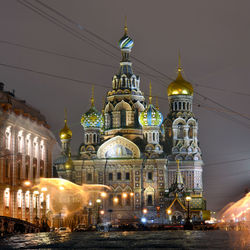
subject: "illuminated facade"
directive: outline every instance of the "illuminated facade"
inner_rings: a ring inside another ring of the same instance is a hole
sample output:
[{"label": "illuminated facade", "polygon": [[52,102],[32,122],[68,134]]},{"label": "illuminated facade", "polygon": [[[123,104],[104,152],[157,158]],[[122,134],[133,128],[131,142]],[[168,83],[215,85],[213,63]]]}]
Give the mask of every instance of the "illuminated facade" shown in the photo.
[{"label": "illuminated facade", "polygon": [[[118,74],[114,75],[112,81],[112,90],[108,91],[102,113],[98,112],[94,105],[94,98],[92,90],[91,107],[82,117],[81,122],[83,129],[83,142],[80,146],[78,156],[71,157],[70,149],[66,152],[64,148],[69,148],[72,134],[70,130],[62,130],[60,134],[63,147],[62,154],[55,163],[59,177],[67,179],[79,184],[103,184],[109,186],[111,190],[109,196],[102,201],[106,216],[116,223],[135,221],[144,217],[150,221],[161,223],[167,219],[165,210],[168,205],[168,195],[170,187],[175,181],[177,165],[175,160],[179,159],[181,163],[180,171],[183,176],[185,189],[198,196],[202,199],[202,163],[200,150],[197,144],[197,121],[192,114],[192,106],[193,90],[192,85],[183,80],[179,66],[177,79],[169,85],[168,93],[170,108],[170,112],[163,123],[163,116],[159,109],[152,104],[151,87],[150,83],[150,94],[148,103],[145,99],[140,87],[140,77],[133,73],[132,64],[130,60],[130,54],[134,43],[127,33],[126,25],[124,35],[119,41],[122,57]],[[66,147],[64,137],[68,137]]]},{"label": "illuminated facade", "polygon": [[44,194],[38,194],[37,199],[31,188],[40,177],[52,177],[52,148],[56,141],[47,124],[44,116],[37,110],[25,103],[25,101],[15,98],[14,94],[10,92],[4,91],[4,86],[1,82],[0,87],[0,174],[0,215],[17,218],[33,222],[36,215],[35,210],[38,212],[37,216],[40,217],[41,207],[36,208],[36,204],[41,204],[44,198]]}]

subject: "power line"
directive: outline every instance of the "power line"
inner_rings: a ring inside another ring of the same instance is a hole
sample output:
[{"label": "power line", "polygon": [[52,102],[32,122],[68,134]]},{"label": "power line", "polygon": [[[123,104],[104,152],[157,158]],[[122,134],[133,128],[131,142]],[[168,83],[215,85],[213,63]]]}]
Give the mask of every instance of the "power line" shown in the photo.
[{"label": "power line", "polygon": [[[80,29],[90,34],[113,48],[117,50],[117,48],[112,44],[104,39],[100,36],[93,32],[85,28],[83,28],[83,26],[69,18],[60,12],[58,11],[46,4],[41,2],[40,0],[36,0],[36,2],[58,15],[75,26]],[[203,97],[221,107],[223,107],[223,108],[248,120],[250,120],[247,116],[245,116],[238,112],[219,103],[212,99],[201,94],[196,91],[195,92],[195,93]],[[174,79],[156,69],[150,65],[149,65],[145,63],[133,56],[130,57],[132,58],[140,63],[154,71],[159,74],[167,78],[168,79],[173,81]],[[199,86],[201,85],[197,84],[195,84]]]},{"label": "power line", "polygon": [[84,81],[64,76],[60,76],[55,74],[39,71],[28,68],[18,66],[2,63],[0,63],[0,66],[16,69],[38,74],[47,76],[51,77],[65,80],[78,83],[81,83],[93,86],[93,85],[107,89],[110,87],[102,84],[98,84],[98,85],[88,81]]},{"label": "power line", "polygon": [[[65,25],[65,24],[59,21],[54,17],[53,17],[40,9],[37,7],[28,2],[26,1],[28,0],[22,0],[29,5],[31,5],[33,8],[30,8],[30,6],[24,5],[29,8],[33,11],[34,11],[34,8],[40,12],[38,12],[41,16],[41,13],[40,13],[41,11],[44,15],[42,15],[45,18],[50,21],[51,21],[51,18],[54,18],[52,19],[57,21],[52,23],[55,23],[58,27],[58,23],[62,25]],[[228,108],[221,104],[215,101],[210,98],[204,96],[200,94],[196,91],[197,94],[203,96],[203,97],[211,102],[215,103],[215,104],[220,106],[224,108],[225,109],[229,110],[234,113],[241,116],[241,117],[245,118],[249,120],[248,118],[243,115],[240,114],[240,113]],[[169,77],[165,74],[164,74],[158,70],[149,65],[146,64],[139,60],[140,64],[141,63],[145,66],[149,67],[150,68],[159,74],[168,78],[169,79],[174,80],[170,77]],[[83,35],[78,32],[77,32],[74,30],[68,26],[66,26],[67,28],[66,30],[65,28],[63,29],[71,33],[70,30],[72,31],[73,30],[73,35],[75,35],[75,33],[81,36]],[[49,15],[50,19],[47,18]],[[20,2],[20,0],[16,0],[19,2]],[[163,85],[165,86],[165,82]],[[49,7],[52,9],[54,8]],[[68,21],[70,21],[66,19],[68,18],[65,19]],[[84,40],[83,40],[83,41],[87,42]],[[92,39],[91,42],[93,42]],[[108,44],[110,43],[108,42],[107,42]],[[134,59],[136,58],[134,57],[133,57]],[[102,41],[104,40],[103,38]],[[136,59],[137,60],[138,62],[138,59]],[[48,16],[45,16],[46,15]],[[113,48],[113,45],[112,46]]]}]

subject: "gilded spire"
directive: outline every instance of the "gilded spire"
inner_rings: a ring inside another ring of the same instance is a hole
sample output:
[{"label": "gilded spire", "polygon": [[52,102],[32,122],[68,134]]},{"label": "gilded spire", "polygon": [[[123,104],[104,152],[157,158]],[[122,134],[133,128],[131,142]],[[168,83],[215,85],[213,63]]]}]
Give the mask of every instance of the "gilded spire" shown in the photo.
[{"label": "gilded spire", "polygon": [[178,68],[177,69],[178,73],[183,71],[181,64],[181,58],[180,49],[178,49]]},{"label": "gilded spire", "polygon": [[150,80],[149,89],[149,104],[152,104],[152,87],[151,82]]},{"label": "gilded spire", "polygon": [[64,120],[65,123],[64,126],[60,131],[59,136],[60,134],[60,139],[71,139],[72,135],[72,131],[69,128],[67,124],[67,111],[65,107],[64,114],[65,112],[64,117],[65,115]]},{"label": "gilded spire", "polygon": [[65,107],[64,112],[64,119],[66,125],[67,123],[67,109]]},{"label": "gilded spire", "polygon": [[158,111],[159,109],[158,96],[156,96],[156,99],[155,97],[156,101],[155,107]]},{"label": "gilded spire", "polygon": [[124,34],[126,37],[128,33],[127,20],[127,16],[125,16],[125,21],[124,30]]},{"label": "gilded spire", "polygon": [[182,185],[183,185],[183,179],[180,171],[179,164],[179,160],[176,160],[177,164],[176,177],[176,183]]},{"label": "gilded spire", "polygon": [[92,87],[91,103],[91,107],[94,107],[94,84]]}]

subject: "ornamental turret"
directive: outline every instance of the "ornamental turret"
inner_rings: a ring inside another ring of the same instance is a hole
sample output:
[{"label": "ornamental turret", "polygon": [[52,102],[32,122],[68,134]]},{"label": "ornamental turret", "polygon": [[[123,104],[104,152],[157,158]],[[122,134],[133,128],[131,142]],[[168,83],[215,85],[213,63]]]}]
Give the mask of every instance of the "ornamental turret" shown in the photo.
[{"label": "ornamental turret", "polygon": [[82,115],[81,120],[81,125],[83,126],[84,134],[83,133],[84,138],[83,143],[80,148],[80,154],[85,154],[85,152],[88,152],[92,154],[93,157],[93,153],[94,155],[96,151],[96,147],[100,142],[101,138],[101,134],[103,127],[103,117],[102,113],[98,111],[95,107],[94,102],[94,87],[92,87],[91,106],[89,110],[84,114]]},{"label": "ornamental turret", "polygon": [[104,139],[110,138],[116,134],[119,133],[119,134],[132,140],[136,138],[142,139],[142,133],[138,118],[140,113],[145,110],[145,99],[140,89],[140,77],[133,73],[132,64],[130,60],[130,55],[134,42],[132,38],[128,36],[128,30],[127,25],[125,22],[124,34],[119,41],[119,46],[121,51],[122,57],[120,63],[120,67],[118,73],[113,76],[112,81],[112,91],[107,92],[107,95],[104,112]]},{"label": "ornamental turret", "polygon": [[64,127],[61,129],[59,134],[62,146],[62,153],[66,156],[68,157],[71,151],[70,148],[70,144],[72,136],[72,132],[68,126],[67,123],[67,113],[65,108],[65,116],[64,123]]},{"label": "ornamental turret", "polygon": [[183,78],[183,69],[181,65],[180,56],[179,57],[179,62],[177,70],[177,78],[169,84],[168,88],[169,112],[164,122],[165,136],[165,151],[168,155],[169,179],[168,183],[169,189],[174,180],[174,174],[176,170],[176,177],[178,175],[179,167],[176,169],[176,160],[181,161],[181,170],[186,190],[189,192],[193,192],[202,196],[202,168],[203,162],[201,156],[201,151],[198,144],[198,122],[193,113],[192,105],[193,97],[193,88],[191,84]]},{"label": "ornamental turret", "polygon": [[140,113],[139,120],[141,126],[142,126],[144,138],[145,139],[147,144],[145,150],[149,152],[153,152],[160,153],[162,152],[162,148],[159,143],[160,139],[161,125],[163,121],[163,116],[160,112],[152,103],[152,99],[151,90],[152,92],[151,82],[150,84],[149,105],[147,106],[145,110]]}]

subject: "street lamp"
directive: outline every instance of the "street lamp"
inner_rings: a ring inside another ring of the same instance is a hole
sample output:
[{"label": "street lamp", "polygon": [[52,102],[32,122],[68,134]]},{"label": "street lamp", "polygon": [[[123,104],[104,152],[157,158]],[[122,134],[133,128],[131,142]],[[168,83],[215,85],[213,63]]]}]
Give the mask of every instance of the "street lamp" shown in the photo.
[{"label": "street lamp", "polygon": [[26,180],[26,182],[25,180],[23,184],[28,187],[29,186],[31,186],[31,182],[28,180]]},{"label": "street lamp", "polygon": [[148,211],[145,207],[142,212],[144,213],[142,214],[147,214]]},{"label": "street lamp", "polygon": [[97,205],[97,224],[101,223],[100,222],[100,209],[101,199],[98,198],[96,201]]},{"label": "street lamp", "polygon": [[119,200],[116,196],[113,200],[116,204],[120,201]]},{"label": "street lamp", "polygon": [[123,193],[122,196],[123,198],[127,198],[127,193]]},{"label": "street lamp", "polygon": [[168,209],[167,211],[168,215],[171,215],[172,212],[171,209]]},{"label": "street lamp", "polygon": [[102,198],[106,198],[107,197],[107,193],[106,192],[102,192],[101,195]]},{"label": "street lamp", "polygon": [[192,196],[186,196],[186,200],[188,204],[188,214],[187,219],[189,223],[190,221],[190,208],[189,204],[192,198],[190,197]]}]

